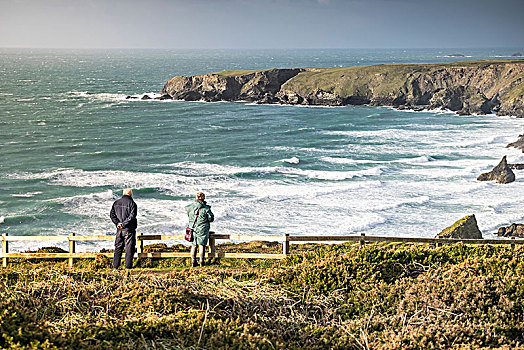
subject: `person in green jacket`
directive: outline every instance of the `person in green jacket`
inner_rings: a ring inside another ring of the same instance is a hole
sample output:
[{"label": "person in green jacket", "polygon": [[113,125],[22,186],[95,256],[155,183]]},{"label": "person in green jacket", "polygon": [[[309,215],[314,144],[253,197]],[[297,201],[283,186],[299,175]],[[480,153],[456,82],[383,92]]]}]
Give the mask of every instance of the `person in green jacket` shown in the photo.
[{"label": "person in green jacket", "polygon": [[214,215],[211,210],[211,207],[205,202],[205,194],[198,191],[195,202],[185,207],[189,221],[189,227],[193,228],[193,238],[191,250],[191,262],[193,267],[197,267],[196,258],[197,246],[198,248],[200,266],[204,266],[204,262],[205,246],[208,244],[210,227],[210,222],[214,222]]}]

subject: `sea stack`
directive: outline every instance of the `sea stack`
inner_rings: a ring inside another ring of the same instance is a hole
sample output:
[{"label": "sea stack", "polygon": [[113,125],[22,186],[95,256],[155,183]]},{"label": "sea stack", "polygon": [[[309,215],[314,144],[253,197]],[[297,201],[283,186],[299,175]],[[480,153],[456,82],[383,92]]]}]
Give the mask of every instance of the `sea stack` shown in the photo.
[{"label": "sea stack", "polygon": [[439,233],[435,238],[460,239],[483,239],[482,234],[478,227],[475,215],[469,215],[457,221],[452,225],[446,228]]},{"label": "sea stack", "polygon": [[504,184],[509,183],[515,181],[515,176],[513,172],[509,166],[508,167],[506,156],[504,156],[498,165],[491,171],[487,173],[484,173],[478,176],[477,181],[487,181],[496,180],[497,183]]}]

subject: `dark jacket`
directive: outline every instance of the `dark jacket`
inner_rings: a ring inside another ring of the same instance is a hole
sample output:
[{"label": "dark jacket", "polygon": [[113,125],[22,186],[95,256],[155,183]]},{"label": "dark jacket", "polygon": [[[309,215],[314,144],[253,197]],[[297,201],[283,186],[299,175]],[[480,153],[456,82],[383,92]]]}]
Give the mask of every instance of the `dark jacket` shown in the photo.
[{"label": "dark jacket", "polygon": [[132,197],[125,195],[121,197],[121,198],[114,202],[111,210],[110,215],[112,222],[116,225],[121,222],[123,227],[127,229],[131,232],[135,232],[137,227],[137,206]]},{"label": "dark jacket", "polygon": [[[186,211],[188,215],[189,223],[189,227],[194,228],[194,239],[193,244],[203,245],[207,245],[209,237],[210,222],[214,221],[214,216],[211,210],[211,206],[207,205],[205,201],[195,201],[195,202],[185,207]],[[197,219],[197,213],[199,214]]]}]

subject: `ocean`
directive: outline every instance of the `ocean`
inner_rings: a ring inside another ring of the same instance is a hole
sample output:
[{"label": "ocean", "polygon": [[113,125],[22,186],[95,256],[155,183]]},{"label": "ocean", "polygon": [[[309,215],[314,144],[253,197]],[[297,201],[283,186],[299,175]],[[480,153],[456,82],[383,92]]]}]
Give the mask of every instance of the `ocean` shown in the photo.
[{"label": "ocean", "polygon": [[[474,213],[485,238],[493,238],[498,227],[524,221],[524,171],[516,171],[516,182],[504,185],[475,180],[479,174],[492,169],[506,154],[510,163],[524,162],[523,152],[504,147],[523,133],[524,119],[493,116],[461,116],[445,111],[414,112],[367,106],[317,107],[146,100],[126,100],[125,96],[157,96],[166,81],[176,75],[193,75],[229,69],[324,67],[416,62],[444,62],[468,59],[507,57],[520,49],[329,50],[58,50],[0,49],[0,231],[15,235],[101,235],[115,233],[109,217],[111,205],[125,187],[133,187],[139,210],[139,233],[183,233],[187,220],[184,206],[191,202],[197,190],[205,192],[216,218],[211,229],[217,233],[310,235],[315,234],[352,235],[357,234],[411,237],[432,237],[461,217]],[[86,250],[112,246],[111,242],[86,243]],[[41,242],[12,245],[15,250],[39,247]],[[459,52],[466,57],[445,57]]]}]

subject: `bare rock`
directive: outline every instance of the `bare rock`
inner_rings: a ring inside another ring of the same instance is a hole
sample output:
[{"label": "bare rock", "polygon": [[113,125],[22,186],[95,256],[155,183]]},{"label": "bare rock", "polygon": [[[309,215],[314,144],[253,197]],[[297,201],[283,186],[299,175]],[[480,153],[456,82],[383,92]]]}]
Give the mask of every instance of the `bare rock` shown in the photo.
[{"label": "bare rock", "polygon": [[506,148],[514,147],[515,148],[522,150],[523,153],[524,151],[524,135],[519,135],[518,140],[507,145]]},{"label": "bare rock", "polygon": [[159,97],[156,97],[153,99],[158,100],[170,100],[173,98],[168,94],[164,94]]},{"label": "bare rock", "polygon": [[512,223],[510,226],[506,227],[500,227],[498,230],[497,234],[498,236],[507,237],[515,237],[524,238],[524,224],[520,224]]},{"label": "bare rock", "polygon": [[443,230],[436,236],[437,238],[460,239],[483,239],[482,234],[478,227],[475,215],[469,215],[457,221],[452,225],[448,227]]},{"label": "bare rock", "polygon": [[489,181],[496,180],[497,183],[506,184],[515,181],[515,176],[513,172],[507,163],[506,156],[504,156],[499,164],[491,171],[487,173],[484,173],[478,176],[477,181]]},{"label": "bare rock", "polygon": [[508,164],[509,167],[514,170],[523,170],[524,168],[524,164],[520,163],[516,163],[512,164]]},{"label": "bare rock", "polygon": [[152,98],[148,95],[143,95],[145,96],[142,96],[141,100],[149,100]]}]

